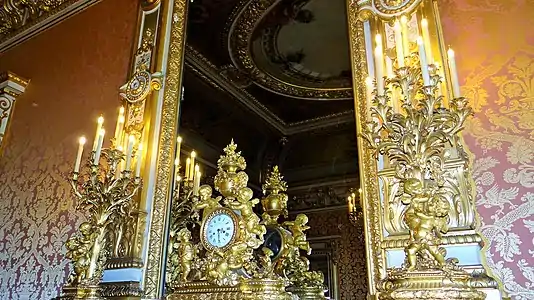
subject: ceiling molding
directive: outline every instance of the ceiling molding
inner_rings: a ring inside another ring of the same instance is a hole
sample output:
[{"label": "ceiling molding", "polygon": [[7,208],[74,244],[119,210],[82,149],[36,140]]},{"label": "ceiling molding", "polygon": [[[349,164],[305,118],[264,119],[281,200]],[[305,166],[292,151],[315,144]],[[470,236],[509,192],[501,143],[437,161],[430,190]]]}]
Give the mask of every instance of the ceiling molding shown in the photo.
[{"label": "ceiling molding", "polygon": [[352,99],[353,95],[352,87],[320,87],[306,86],[302,83],[288,82],[260,68],[254,58],[253,50],[253,39],[255,32],[262,21],[266,17],[279,5],[284,2],[281,0],[266,0],[260,1],[246,0],[242,0],[234,10],[228,22],[230,24],[227,28],[227,44],[230,57],[234,65],[241,71],[249,75],[252,81],[259,86],[274,93],[290,97],[311,100],[321,100]]},{"label": "ceiling molding", "polygon": [[58,0],[50,1],[54,4],[48,5],[42,3],[45,1],[30,1],[26,4],[22,4],[7,0],[0,0],[0,54],[31,38],[66,19],[101,1],[102,0]]},{"label": "ceiling molding", "polygon": [[231,81],[227,78],[221,75],[219,69],[200,53],[190,46],[186,46],[186,53],[185,58],[186,66],[189,66],[194,72],[213,86],[220,90],[226,91],[234,97],[246,107],[255,113],[277,130],[283,133],[286,126],[285,122],[269,110],[260,102],[256,98],[246,91],[238,87]]},{"label": "ceiling molding", "polygon": [[317,130],[342,124],[354,122],[354,111],[352,110],[293,123],[286,123],[266,107],[250,93],[240,87],[230,79],[221,74],[221,70],[200,53],[192,47],[188,45],[186,48],[185,61],[186,65],[196,74],[208,83],[219,90],[229,93],[242,104],[260,117],[283,135],[286,136]]}]

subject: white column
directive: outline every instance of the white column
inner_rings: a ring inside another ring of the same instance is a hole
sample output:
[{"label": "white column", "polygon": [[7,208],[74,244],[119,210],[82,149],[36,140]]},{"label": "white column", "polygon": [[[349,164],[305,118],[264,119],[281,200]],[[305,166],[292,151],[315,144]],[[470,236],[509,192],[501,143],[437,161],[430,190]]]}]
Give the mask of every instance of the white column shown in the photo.
[{"label": "white column", "polygon": [[13,73],[9,72],[0,73],[0,146],[2,145],[3,139],[6,134],[11,117],[15,101],[24,91],[29,81]]}]

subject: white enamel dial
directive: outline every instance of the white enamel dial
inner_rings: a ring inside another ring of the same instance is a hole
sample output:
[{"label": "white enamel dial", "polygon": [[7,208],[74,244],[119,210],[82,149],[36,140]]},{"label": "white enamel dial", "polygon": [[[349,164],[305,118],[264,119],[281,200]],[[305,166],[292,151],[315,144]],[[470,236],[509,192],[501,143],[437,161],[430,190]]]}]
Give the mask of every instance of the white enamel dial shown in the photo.
[{"label": "white enamel dial", "polygon": [[214,216],[208,221],[205,233],[205,240],[212,246],[218,248],[222,248],[228,245],[231,241],[234,235],[235,229],[233,220],[231,216],[224,212]]}]

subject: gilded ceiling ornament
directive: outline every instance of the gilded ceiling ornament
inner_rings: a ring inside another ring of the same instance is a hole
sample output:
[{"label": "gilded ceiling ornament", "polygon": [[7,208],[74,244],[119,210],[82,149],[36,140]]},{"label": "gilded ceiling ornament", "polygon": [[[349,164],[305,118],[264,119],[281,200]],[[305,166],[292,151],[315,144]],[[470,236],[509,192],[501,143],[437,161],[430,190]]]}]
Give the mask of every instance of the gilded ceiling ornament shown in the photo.
[{"label": "gilded ceiling ornament", "polygon": [[267,0],[259,1],[243,0],[236,8],[229,20],[228,47],[232,61],[238,70],[248,75],[253,82],[266,89],[285,96],[304,99],[352,99],[352,90],[349,86],[340,88],[334,87],[330,88],[326,88],[315,86],[306,86],[301,83],[293,82],[287,82],[274,75],[267,72],[259,67],[255,62],[251,48],[254,34],[262,22],[274,8],[283,2],[275,0]]},{"label": "gilded ceiling ornament", "polygon": [[44,17],[45,18],[55,12],[55,8],[74,2],[75,1],[63,0],[50,1],[46,0],[32,0],[28,1],[22,0],[4,0],[0,2],[0,38],[1,40],[5,39],[5,36],[12,34],[27,25],[33,24],[34,22],[38,21]]}]

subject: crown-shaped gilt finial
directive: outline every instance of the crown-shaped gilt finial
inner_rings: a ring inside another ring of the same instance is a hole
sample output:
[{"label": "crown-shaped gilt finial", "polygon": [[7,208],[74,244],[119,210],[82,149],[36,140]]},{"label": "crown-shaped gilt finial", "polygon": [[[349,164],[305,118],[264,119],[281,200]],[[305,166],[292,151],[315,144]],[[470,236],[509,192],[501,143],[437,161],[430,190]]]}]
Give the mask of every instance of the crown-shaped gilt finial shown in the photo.
[{"label": "crown-shaped gilt finial", "polygon": [[237,146],[232,139],[229,145],[226,146],[223,150],[225,154],[220,157],[217,163],[219,168],[228,171],[232,171],[234,172],[240,170],[244,170],[246,167],[246,163],[245,159],[241,155],[240,151],[236,152]]},{"label": "crown-shaped gilt finial", "polygon": [[263,192],[264,194],[268,192],[268,191],[275,192],[285,192],[287,189],[287,183],[283,180],[283,176],[280,174],[278,166],[274,166],[271,172],[269,173],[265,182],[262,186]]}]

